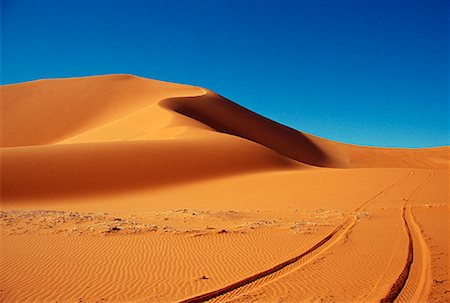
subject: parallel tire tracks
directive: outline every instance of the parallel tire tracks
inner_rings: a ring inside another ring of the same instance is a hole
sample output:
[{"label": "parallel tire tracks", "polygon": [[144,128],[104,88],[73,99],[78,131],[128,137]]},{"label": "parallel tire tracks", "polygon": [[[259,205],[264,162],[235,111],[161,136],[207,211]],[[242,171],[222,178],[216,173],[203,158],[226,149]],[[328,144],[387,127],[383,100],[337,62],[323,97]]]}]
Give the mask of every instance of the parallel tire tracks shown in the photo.
[{"label": "parallel tire tracks", "polygon": [[[434,174],[433,171],[409,196],[405,201],[402,214],[404,224],[408,237],[408,253],[405,266],[403,270],[398,277],[387,294],[380,302],[383,303],[390,303],[395,301],[406,287],[406,285],[410,276],[415,255],[414,250],[414,246],[412,233],[415,232],[415,238],[418,239],[422,252],[422,258],[427,259],[423,256],[426,255],[426,248],[424,242],[415,222],[412,215],[410,201],[415,194],[426,184],[433,178]],[[422,292],[425,287],[428,271],[428,266],[426,263],[425,266],[421,266],[421,271],[420,276],[422,280],[414,295],[420,297]]]},{"label": "parallel tire tracks", "polygon": [[[259,282],[264,279],[264,286],[276,279],[288,274],[309,262],[308,260],[302,264],[298,264],[300,261],[310,257],[314,258],[329,249],[342,239],[350,230],[354,226],[356,222],[355,218],[350,218],[335,228],[332,232],[322,239],[309,249],[301,254],[261,272],[225,286],[219,289],[185,299],[178,303],[196,303],[209,301],[214,299],[218,299],[223,296],[240,296],[249,291],[262,286]],[[408,175],[388,186],[363,203],[354,210],[361,211],[370,203],[394,187],[405,182],[414,175],[413,171],[409,171]],[[244,287],[243,293],[241,291]]]}]

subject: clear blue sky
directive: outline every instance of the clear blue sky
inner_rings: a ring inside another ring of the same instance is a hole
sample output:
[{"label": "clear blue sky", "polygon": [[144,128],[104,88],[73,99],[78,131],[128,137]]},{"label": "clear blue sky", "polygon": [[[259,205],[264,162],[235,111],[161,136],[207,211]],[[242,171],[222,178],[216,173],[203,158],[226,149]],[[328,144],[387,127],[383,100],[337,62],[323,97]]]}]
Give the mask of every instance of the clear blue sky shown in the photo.
[{"label": "clear blue sky", "polygon": [[277,121],[300,130],[338,141],[367,145],[410,147],[449,145],[449,25],[448,21],[449,5],[447,0],[417,0],[291,1],[225,1],[213,0],[193,1],[147,0],[2,0],[1,82],[5,84],[44,78],[81,76],[114,73],[129,73],[151,78],[206,87],[248,108]]}]

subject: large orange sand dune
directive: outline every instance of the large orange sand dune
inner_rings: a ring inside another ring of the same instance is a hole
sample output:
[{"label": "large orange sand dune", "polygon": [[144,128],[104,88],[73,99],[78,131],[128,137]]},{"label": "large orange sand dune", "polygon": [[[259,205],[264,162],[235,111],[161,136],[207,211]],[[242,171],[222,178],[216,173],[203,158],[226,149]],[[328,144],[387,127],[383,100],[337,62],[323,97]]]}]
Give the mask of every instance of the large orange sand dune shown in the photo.
[{"label": "large orange sand dune", "polygon": [[0,297],[3,302],[157,302],[300,302],[305,301],[344,302],[442,302],[449,299],[448,253],[449,147],[421,149],[397,149],[364,147],[334,142],[289,128],[250,111],[206,89],[123,75],[37,81],[1,86],[1,224]]}]

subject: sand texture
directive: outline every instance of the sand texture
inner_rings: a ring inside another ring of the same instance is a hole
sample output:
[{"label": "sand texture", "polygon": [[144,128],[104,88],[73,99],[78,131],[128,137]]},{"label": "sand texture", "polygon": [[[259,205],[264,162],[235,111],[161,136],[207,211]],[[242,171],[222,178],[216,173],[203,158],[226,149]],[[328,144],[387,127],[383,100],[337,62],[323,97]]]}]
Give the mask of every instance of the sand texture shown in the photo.
[{"label": "sand texture", "polygon": [[450,302],[448,209],[450,148],[404,149],[365,147],[335,142],[298,131],[261,116],[207,89],[147,79],[129,75],[108,75],[90,77],[33,81],[1,87],[1,119],[0,302],[446,302]]}]

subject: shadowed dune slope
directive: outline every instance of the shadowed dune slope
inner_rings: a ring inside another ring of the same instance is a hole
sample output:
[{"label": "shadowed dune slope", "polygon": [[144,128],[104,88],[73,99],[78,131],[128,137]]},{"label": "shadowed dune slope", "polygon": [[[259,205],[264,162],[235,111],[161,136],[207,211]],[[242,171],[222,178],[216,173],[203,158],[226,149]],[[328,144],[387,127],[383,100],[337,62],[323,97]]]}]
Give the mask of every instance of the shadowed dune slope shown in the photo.
[{"label": "shadowed dune slope", "polygon": [[201,122],[220,132],[226,133],[258,143],[272,149],[282,155],[302,163],[320,167],[352,168],[365,167],[404,167],[427,168],[448,168],[450,148],[446,147],[419,149],[382,148],[358,146],[335,142],[304,133],[280,124],[253,112],[211,91],[207,91],[205,95],[185,98],[174,98],[163,100],[160,104],[166,108]]},{"label": "shadowed dune slope", "polygon": [[154,188],[170,184],[193,181],[208,178],[268,170],[292,169],[297,165],[292,161],[251,142],[240,142],[232,137],[197,142],[187,139],[154,141],[148,142],[143,141],[94,143],[67,145],[52,145],[22,148],[8,148],[2,152],[2,176],[6,176],[2,181],[2,199],[15,199],[45,197],[60,197],[98,193],[108,193],[144,188]]},{"label": "shadowed dune slope", "polygon": [[335,153],[331,153],[321,147],[309,137],[298,131],[268,119],[249,110],[210,91],[204,95],[199,97],[183,98],[173,98],[165,100],[160,103],[166,108],[201,122],[220,132],[226,133],[253,141],[272,149],[282,155],[300,162],[316,166],[343,166],[342,160],[337,157]]},{"label": "shadowed dune slope", "polygon": [[1,187],[2,199],[22,199],[40,196],[56,197],[120,191],[141,188],[155,188],[177,183],[230,175],[245,174],[252,172],[286,170],[316,167],[358,168],[363,167],[385,167],[448,168],[449,147],[415,150],[360,147],[335,142],[309,135],[272,121],[238,105],[210,91],[197,87],[169,83],[127,75],[109,75],[67,79],[43,80],[3,86],[1,90]]}]

